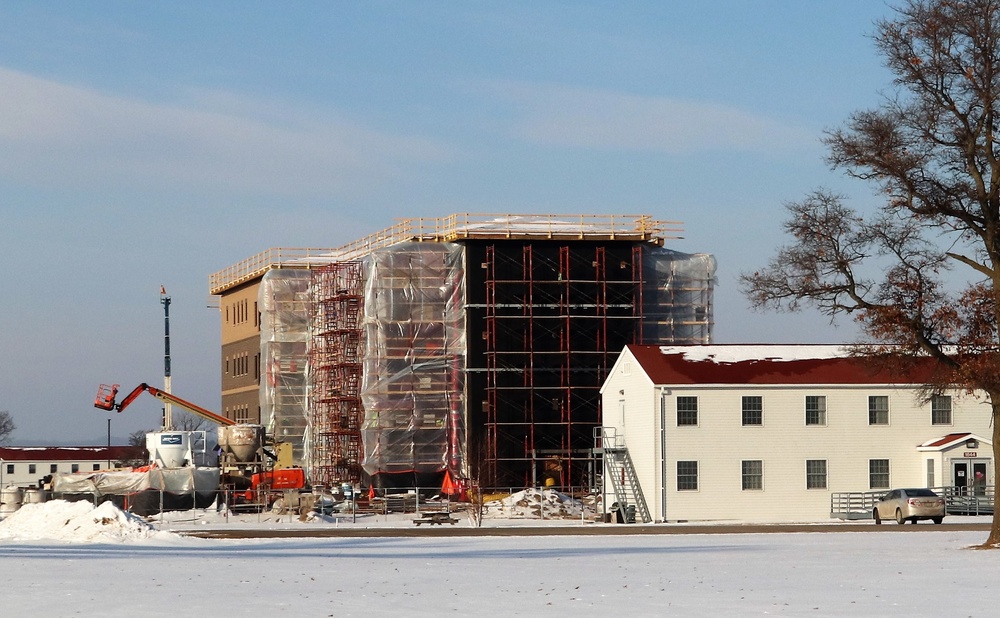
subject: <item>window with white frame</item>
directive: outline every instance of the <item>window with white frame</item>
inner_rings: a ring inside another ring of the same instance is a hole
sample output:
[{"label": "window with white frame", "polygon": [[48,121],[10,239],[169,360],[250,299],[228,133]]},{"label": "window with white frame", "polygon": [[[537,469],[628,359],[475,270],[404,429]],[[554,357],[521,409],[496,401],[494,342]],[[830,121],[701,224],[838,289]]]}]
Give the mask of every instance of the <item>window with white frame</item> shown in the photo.
[{"label": "window with white frame", "polygon": [[935,473],[934,460],[930,459],[926,459],[926,467],[927,487],[935,487]]},{"label": "window with white frame", "polygon": [[678,491],[693,491],[698,489],[698,461],[677,461],[677,487]]},{"label": "window with white frame", "polygon": [[741,462],[742,486],[742,490],[761,490],[763,477],[762,468],[762,460],[745,460]]},{"label": "window with white frame", "polygon": [[889,468],[889,459],[871,459],[869,462],[869,483],[870,489],[887,489],[890,487]]},{"label": "window with white frame", "polygon": [[677,411],[677,426],[693,426],[698,424],[698,401],[697,397],[689,396],[678,396],[676,401]]},{"label": "window with white frame", "polygon": [[827,489],[827,460],[806,460],[806,489]]},{"label": "window with white frame", "polygon": [[889,425],[889,405],[888,396],[868,396],[869,420],[870,425]]},{"label": "window with white frame", "polygon": [[931,398],[932,425],[952,425],[952,397],[947,395],[936,395]]},{"label": "window with white frame", "polygon": [[757,426],[762,425],[763,411],[762,396],[742,396],[742,426]]},{"label": "window with white frame", "polygon": [[806,425],[818,425],[816,426],[826,425],[827,419],[826,400],[826,396],[806,396],[805,401],[805,421]]}]

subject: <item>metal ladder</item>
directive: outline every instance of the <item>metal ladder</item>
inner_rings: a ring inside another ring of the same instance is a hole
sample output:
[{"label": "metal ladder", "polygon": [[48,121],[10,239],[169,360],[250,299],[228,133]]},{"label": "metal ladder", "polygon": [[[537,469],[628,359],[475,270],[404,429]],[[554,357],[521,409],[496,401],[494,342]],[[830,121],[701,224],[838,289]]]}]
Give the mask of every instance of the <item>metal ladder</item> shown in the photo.
[{"label": "metal ladder", "polygon": [[634,505],[637,517],[644,523],[650,523],[652,519],[631,458],[625,445],[623,436],[619,436],[614,428],[595,427],[595,453],[601,454],[604,465],[604,477],[610,480],[617,502],[623,513],[623,517],[627,517],[628,505]]}]

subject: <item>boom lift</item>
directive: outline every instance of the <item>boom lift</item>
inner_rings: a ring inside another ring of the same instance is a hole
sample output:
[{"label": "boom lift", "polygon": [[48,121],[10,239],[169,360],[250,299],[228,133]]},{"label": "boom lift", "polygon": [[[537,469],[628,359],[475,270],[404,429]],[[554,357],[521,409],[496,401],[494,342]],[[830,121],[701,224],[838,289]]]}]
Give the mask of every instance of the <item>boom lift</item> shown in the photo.
[{"label": "boom lift", "polygon": [[119,386],[118,384],[110,385],[104,384],[100,385],[94,405],[101,410],[121,412],[131,404],[144,391],[163,401],[177,405],[204,419],[221,426],[236,425],[235,421],[219,415],[169,393],[143,383],[136,387],[119,403],[115,402]]},{"label": "boom lift", "polygon": [[[219,426],[219,444],[223,449],[221,481],[234,503],[232,507],[255,508],[267,508],[283,497],[288,497],[284,492],[293,491],[297,495],[299,491],[309,492],[303,469],[296,467],[275,469],[273,465],[276,456],[263,447],[263,440],[259,440],[238,458],[232,459],[238,450],[231,448],[232,436],[239,434],[246,435],[245,429],[259,430],[261,437],[264,429],[258,425],[239,424],[234,420],[224,417],[158,388],[142,383],[136,387],[117,404],[116,399],[120,385],[101,384],[93,406],[103,410],[121,412],[143,393],[147,392],[158,399],[178,406]],[[258,451],[266,457],[252,455]]]}]

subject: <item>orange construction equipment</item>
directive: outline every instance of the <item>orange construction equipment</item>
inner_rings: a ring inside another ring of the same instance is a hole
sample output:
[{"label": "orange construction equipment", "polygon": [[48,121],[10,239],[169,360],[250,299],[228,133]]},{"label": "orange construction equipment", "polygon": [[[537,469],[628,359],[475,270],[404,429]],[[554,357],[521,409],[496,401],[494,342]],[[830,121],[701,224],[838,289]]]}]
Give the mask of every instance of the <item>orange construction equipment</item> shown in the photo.
[{"label": "orange construction equipment", "polygon": [[95,401],[94,406],[103,410],[121,412],[127,407],[144,391],[163,401],[171,403],[187,410],[192,413],[213,423],[225,426],[237,424],[234,420],[221,416],[160,389],[142,383],[134,389],[119,403],[115,402],[119,386],[118,384],[110,385],[104,384],[100,385]]}]

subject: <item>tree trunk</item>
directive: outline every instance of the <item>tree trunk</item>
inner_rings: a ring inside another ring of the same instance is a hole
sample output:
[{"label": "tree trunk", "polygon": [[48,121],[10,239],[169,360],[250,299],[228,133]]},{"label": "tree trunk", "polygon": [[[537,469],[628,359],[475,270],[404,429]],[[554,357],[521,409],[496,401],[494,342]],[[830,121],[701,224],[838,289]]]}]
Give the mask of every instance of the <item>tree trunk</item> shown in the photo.
[{"label": "tree trunk", "polygon": [[[989,392],[991,402],[992,412],[992,423],[993,427],[992,438],[992,447],[994,472],[993,479],[993,484],[995,489],[998,481],[998,473],[1000,473],[1000,422],[1000,393]],[[991,528],[989,536],[983,546],[989,548],[995,548],[1000,549],[1000,510],[997,509],[996,498],[996,492],[994,488],[994,495],[993,500],[994,504]]]}]

